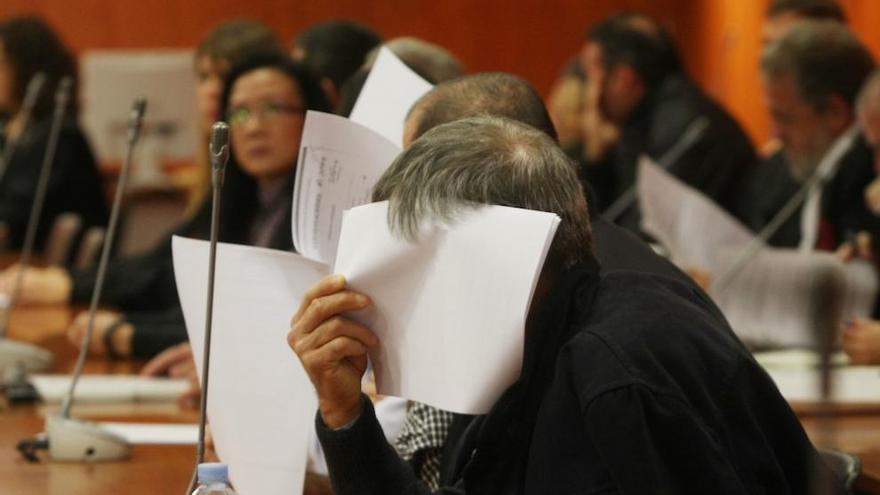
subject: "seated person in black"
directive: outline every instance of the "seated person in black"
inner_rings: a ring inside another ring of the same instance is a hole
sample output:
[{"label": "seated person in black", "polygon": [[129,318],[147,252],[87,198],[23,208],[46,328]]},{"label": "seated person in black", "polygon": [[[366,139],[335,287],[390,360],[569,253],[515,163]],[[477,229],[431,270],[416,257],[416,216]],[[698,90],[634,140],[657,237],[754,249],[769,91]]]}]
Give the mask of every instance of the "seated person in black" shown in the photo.
[{"label": "seated person in black", "polygon": [[[502,73],[484,73],[464,77],[439,84],[415,103],[407,116],[403,140],[405,146],[435,126],[463,118],[483,114],[502,116],[534,127],[556,140],[556,131],[539,94],[527,81],[513,75]],[[590,188],[585,184],[593,233],[595,255],[603,271],[624,270],[652,273],[675,278],[693,287],[691,280],[666,259],[659,256],[646,244],[634,235],[595,214],[593,198],[589,196]],[[410,401],[404,428],[394,445],[399,454],[410,463],[420,478],[434,488],[439,481],[440,456],[450,427],[455,419],[455,414]]]},{"label": "seated person in black", "polygon": [[[797,419],[772,382],[698,292],[671,279],[645,274],[617,272],[602,275],[594,258],[586,206],[573,166],[554,142],[538,130],[503,118],[483,116],[444,124],[425,133],[398,157],[376,188],[375,200],[390,200],[391,217],[407,223],[438,214],[431,208],[418,210],[414,204],[464,208],[474,204],[498,204],[554,212],[562,219],[539,282],[527,321],[522,374],[485,417],[476,418],[449,439],[443,460],[440,493],[807,493],[813,474],[828,475]],[[316,424],[336,494],[430,493],[384,439],[370,404],[360,392],[368,351],[381,344],[370,330],[342,314],[370,306],[369,297],[346,289],[344,278],[330,275],[310,289],[294,317],[288,340],[318,390],[319,408]],[[391,229],[402,232],[397,220]]]},{"label": "seated person in black", "polygon": [[[735,216],[740,215],[742,194],[757,158],[750,141],[736,121],[718,104],[700,90],[685,74],[671,38],[656,21],[644,15],[631,13],[612,16],[590,29],[583,50],[582,62],[589,83],[595,90],[588,93],[597,101],[584,103],[599,109],[604,117],[618,129],[617,141],[607,143],[607,149],[596,158],[581,157],[583,179],[597,192],[597,210],[603,213],[634,185],[638,159],[643,153],[655,161],[667,160],[670,171],[686,183],[699,190]],[[612,220],[638,233],[640,216],[638,205],[632,205]],[[686,142],[685,135],[695,135],[693,142]]]},{"label": "seated person in black", "polygon": [[[59,214],[70,212],[80,216],[84,227],[106,225],[107,213],[101,179],[91,149],[77,122],[76,59],[44,21],[35,17],[15,17],[0,21],[0,131],[0,219],[9,229],[8,246],[16,250],[22,247],[48,142],[54,105],[54,94],[60,80],[66,76],[74,78],[72,93],[60,134],[49,180],[45,203],[41,212],[35,239],[36,248],[42,247],[55,219]],[[30,124],[25,128],[26,117],[22,105],[28,83],[36,73],[44,73],[46,81],[34,105]]]},{"label": "seated person in black", "polygon": [[[862,230],[868,230],[874,221],[863,200],[863,192],[874,177],[873,153],[855,123],[855,102],[858,91],[873,69],[874,61],[869,51],[846,26],[838,22],[802,20],[794,25],[776,41],[766,46],[762,55],[762,84],[776,136],[783,148],[758,167],[746,199],[748,224],[755,230],[763,229],[799,190],[806,180],[818,172],[825,176],[821,185],[808,193],[806,200],[768,240],[771,245],[781,247],[798,247],[803,250],[833,250]],[[844,146],[843,154],[834,154],[837,146]],[[810,208],[810,202],[815,202],[818,207]]]}]

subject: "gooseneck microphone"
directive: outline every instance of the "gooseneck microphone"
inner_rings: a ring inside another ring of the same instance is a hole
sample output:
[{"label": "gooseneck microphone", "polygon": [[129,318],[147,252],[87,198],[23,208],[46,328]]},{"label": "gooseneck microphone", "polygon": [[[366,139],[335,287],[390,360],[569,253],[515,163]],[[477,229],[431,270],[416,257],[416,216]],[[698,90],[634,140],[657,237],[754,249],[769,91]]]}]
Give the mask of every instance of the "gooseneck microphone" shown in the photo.
[{"label": "gooseneck microphone", "polygon": [[[21,294],[26,268],[30,263],[34,248],[40,218],[47,194],[48,186],[67,107],[70,99],[73,82],[70,77],[63,77],[56,88],[53,116],[47,145],[39,173],[33,203],[29,217],[19,263],[20,267],[16,275],[6,309],[0,317],[0,369],[4,374],[2,381],[6,384],[21,381],[25,372],[45,368],[51,361],[51,354],[35,346],[22,342],[17,342],[4,338],[11,314]],[[35,77],[28,86],[27,105],[28,118],[45,77]]]},{"label": "gooseneck microphone", "polygon": [[46,420],[46,432],[33,438],[22,440],[18,447],[24,457],[31,460],[36,459],[35,450],[48,449],[50,458],[54,460],[67,461],[101,461],[122,459],[129,455],[130,447],[126,440],[95,423],[70,417],[76,386],[81,375],[93,331],[94,317],[101,294],[110,252],[119,218],[119,214],[135,145],[139,137],[146,105],[146,101],[142,98],[135,100],[128,122],[127,148],[115,193],[106,238],[103,246],[94,290],[92,296],[87,330],[81,343],[81,347],[69,389],[63,400],[60,414],[47,415]]},{"label": "gooseneck microphone", "polygon": [[[709,119],[704,116],[699,116],[691,122],[675,144],[666,151],[658,160],[658,165],[665,170],[671,170],[674,166],[687,151],[702,138],[709,126]],[[633,206],[638,197],[636,188],[633,184],[617,198],[605,211],[602,216],[610,222],[614,222]]]},{"label": "gooseneck microphone", "polygon": [[4,337],[11,310],[15,305],[21,293],[25,269],[28,266],[33,253],[37,230],[45,200],[52,168],[57,150],[57,146],[70,96],[73,80],[69,77],[64,77],[59,83],[55,93],[55,103],[50,133],[39,174],[32,206],[27,226],[20,259],[21,270],[17,273],[10,296],[9,305],[10,310],[6,311],[0,324],[0,337]]},{"label": "gooseneck microphone", "polygon": [[91,298],[88,316],[87,329],[82,339],[80,351],[69,390],[63,401],[61,412],[62,418],[69,418],[75,390],[87,355],[93,333],[95,315],[100,301],[110,255],[119,221],[119,216],[135,147],[141,132],[146,105],[146,99],[138,98],[134,103],[129,115],[126,152],[115,191],[107,233],[102,249],[97,272],[95,285]]},{"label": "gooseneck microphone", "polygon": [[216,253],[219,234],[220,202],[225,173],[225,169],[229,156],[229,126],[224,122],[215,122],[212,129],[209,151],[212,168],[212,215],[211,220],[206,312],[204,342],[201,379],[201,391],[199,429],[196,459],[196,463],[191,481],[186,493],[191,493],[196,487],[198,465],[204,461],[205,447],[205,435],[209,379],[211,341],[213,312]]},{"label": "gooseneck microphone", "polygon": [[837,162],[849,150],[856,135],[852,131],[841,138],[822,160],[813,173],[779,210],[776,214],[717,277],[711,285],[711,291],[717,293],[725,289],[749,262],[763,249],[766,244],[804,203],[810,191],[814,188],[821,188],[830,177],[829,168],[825,164]]},{"label": "gooseneck microphone", "polygon": [[44,72],[38,72],[32,76],[27,85],[20,112],[22,119],[20,133],[17,139],[8,140],[0,158],[0,181],[3,178],[19,141],[25,134],[28,130],[34,108],[44,86],[47,78]]}]

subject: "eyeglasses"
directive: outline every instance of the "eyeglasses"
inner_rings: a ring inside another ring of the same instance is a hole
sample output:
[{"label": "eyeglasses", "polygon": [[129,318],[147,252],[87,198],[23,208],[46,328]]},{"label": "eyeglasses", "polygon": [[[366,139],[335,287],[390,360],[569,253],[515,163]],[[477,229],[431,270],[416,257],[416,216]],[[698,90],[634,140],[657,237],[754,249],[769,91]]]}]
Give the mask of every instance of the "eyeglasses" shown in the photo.
[{"label": "eyeglasses", "polygon": [[230,109],[226,114],[227,123],[232,126],[240,126],[247,122],[252,116],[257,115],[261,121],[274,119],[286,114],[290,115],[303,113],[304,107],[277,102],[267,101],[269,102],[263,102],[254,107],[243,106]]}]

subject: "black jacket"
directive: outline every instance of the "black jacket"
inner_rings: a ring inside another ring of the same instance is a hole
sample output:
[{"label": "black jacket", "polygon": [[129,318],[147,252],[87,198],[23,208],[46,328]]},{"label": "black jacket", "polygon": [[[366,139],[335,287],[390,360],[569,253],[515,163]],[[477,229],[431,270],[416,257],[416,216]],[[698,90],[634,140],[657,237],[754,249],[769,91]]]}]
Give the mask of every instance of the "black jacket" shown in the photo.
[{"label": "black jacket", "polygon": [[[137,357],[150,357],[168,347],[187,339],[186,328],[176,288],[173,266],[172,239],[173,235],[206,239],[210,233],[211,201],[210,196],[193,217],[172,231],[152,249],[143,254],[115,259],[109,264],[103,290],[102,303],[122,310],[135,329],[132,345],[133,355]],[[70,273],[73,281],[72,301],[81,302],[90,300],[96,282],[97,268],[92,267],[84,270],[75,270]],[[290,194],[287,193],[285,216],[274,233],[269,248],[289,251],[293,249],[290,231],[291,219]],[[221,231],[221,242],[247,243],[241,236],[224,236]],[[242,206],[231,202],[224,210],[229,215],[229,209]],[[288,190],[293,191],[291,182]]]},{"label": "black jacket", "polygon": [[[669,169],[686,183],[700,190],[736,217],[741,217],[741,198],[757,159],[750,140],[736,121],[721,107],[682,75],[671,75],[647,95],[622,126],[619,140],[599,162],[582,162],[582,178],[596,190],[599,211],[603,211],[634,184],[638,158],[643,153],[657,161],[677,143],[695,120],[706,117],[708,126],[700,138]],[[619,219],[618,223],[634,231],[639,231],[640,214],[637,207],[633,207]]]},{"label": "black jacket", "polygon": [[[39,221],[36,239],[36,248],[42,247],[56,217],[61,213],[70,212],[80,215],[85,227],[106,225],[108,214],[100,175],[91,149],[85,137],[74,121],[70,120],[64,124],[61,131],[49,181],[46,199]],[[10,248],[21,249],[27,225],[36,192],[37,183],[48,143],[51,121],[37,121],[23,134],[16,147],[4,175],[0,181],[0,220],[9,225],[11,237]],[[7,145],[0,137],[0,151]]]},{"label": "black jacket", "polygon": [[[460,418],[450,434],[441,469],[443,493],[566,494],[672,494],[687,493],[746,494],[758,493],[791,494],[809,493],[808,484],[817,454],[791,410],[773,383],[699,293],[667,278],[619,271],[600,277],[596,266],[575,268],[562,277],[540,307],[536,326],[527,334],[522,374],[484,418]],[[367,400],[363,414],[348,429],[328,430],[318,416],[316,425],[337,494],[424,494],[429,492],[385,440]]]},{"label": "black jacket", "polygon": [[[834,244],[838,245],[850,239],[853,235],[862,230],[875,231],[879,221],[868,210],[864,200],[864,190],[876,175],[873,166],[873,152],[861,134],[842,158],[836,173],[823,187],[820,216],[831,228]],[[785,155],[779,150],[758,167],[746,198],[748,203],[747,224],[755,231],[762,229],[798,190],[802,186],[791,174]],[[768,241],[770,245],[778,247],[797,247],[801,239],[801,209],[799,208]]]}]

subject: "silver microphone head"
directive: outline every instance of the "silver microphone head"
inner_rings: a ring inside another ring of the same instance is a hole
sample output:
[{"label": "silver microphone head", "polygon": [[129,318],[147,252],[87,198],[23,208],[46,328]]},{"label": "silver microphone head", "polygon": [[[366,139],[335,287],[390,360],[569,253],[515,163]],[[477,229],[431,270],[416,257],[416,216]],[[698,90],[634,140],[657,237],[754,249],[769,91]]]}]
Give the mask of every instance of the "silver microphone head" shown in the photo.
[{"label": "silver microphone head", "polygon": [[38,72],[32,76],[27,85],[24,97],[22,103],[22,109],[29,114],[32,110],[42,90],[46,83],[47,78],[44,72]]},{"label": "silver microphone head", "polygon": [[59,82],[55,92],[55,102],[57,111],[61,111],[65,110],[71,95],[71,91],[73,86],[73,79],[69,76],[64,76]]},{"label": "silver microphone head", "polygon": [[134,142],[139,136],[142,129],[143,120],[147,103],[147,99],[143,97],[139,97],[134,100],[130,114],[128,124],[128,136],[129,142]]},{"label": "silver microphone head", "polygon": [[210,146],[209,150],[211,159],[213,169],[222,169],[225,165],[228,158],[229,150],[229,127],[227,123],[219,121],[213,124],[212,128]]}]

